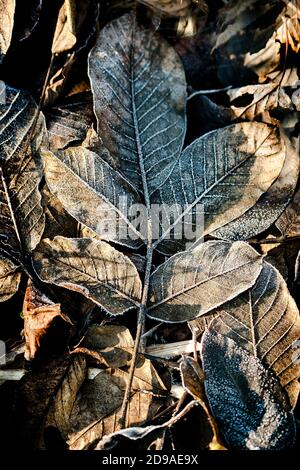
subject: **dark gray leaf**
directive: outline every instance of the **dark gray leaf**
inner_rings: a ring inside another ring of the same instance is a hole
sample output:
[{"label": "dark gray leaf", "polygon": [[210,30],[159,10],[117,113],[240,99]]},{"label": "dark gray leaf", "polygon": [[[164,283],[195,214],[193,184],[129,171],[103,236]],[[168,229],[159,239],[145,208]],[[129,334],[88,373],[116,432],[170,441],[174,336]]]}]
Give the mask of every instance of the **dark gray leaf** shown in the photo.
[{"label": "dark gray leaf", "polygon": [[264,368],[259,359],[242,349],[232,340],[217,333],[208,331],[203,336],[201,353],[206,380],[205,384],[206,392],[212,410],[221,431],[231,449],[265,450],[280,450],[292,447],[295,439],[295,424],[293,414],[289,411],[289,406],[285,395],[279,383],[268,370]]},{"label": "dark gray leaf", "polygon": [[157,320],[169,322],[180,322],[187,321],[210,311],[236,296],[254,284],[261,270],[262,264],[262,257],[251,247],[243,242],[236,242],[232,244],[225,242],[212,241],[201,244],[192,250],[176,254],[155,270],[151,277],[150,286],[148,315]]},{"label": "dark gray leaf", "polygon": [[94,106],[98,124],[98,131],[105,145],[109,150],[116,166],[137,189],[150,194],[163,183],[177,163],[181,152],[185,131],[186,80],[182,64],[174,49],[162,37],[138,25],[134,12],[113,21],[101,30],[98,40],[89,57],[89,73],[94,99]]}]

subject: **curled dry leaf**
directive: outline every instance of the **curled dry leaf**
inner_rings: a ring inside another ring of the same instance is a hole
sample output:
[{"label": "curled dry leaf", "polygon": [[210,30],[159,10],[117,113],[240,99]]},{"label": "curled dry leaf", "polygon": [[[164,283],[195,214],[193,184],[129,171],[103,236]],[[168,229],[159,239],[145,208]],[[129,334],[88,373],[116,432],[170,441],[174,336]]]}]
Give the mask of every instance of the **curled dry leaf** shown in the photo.
[{"label": "curled dry leaf", "polygon": [[99,305],[112,314],[120,314],[132,307],[138,306],[141,298],[141,281],[134,265],[128,258],[105,242],[85,238],[79,239],[70,239],[58,236],[53,241],[46,239],[42,241],[34,254],[34,266],[40,278],[46,282],[55,284],[62,287],[79,292]]},{"label": "curled dry leaf", "polygon": [[[227,91],[231,104],[231,109],[236,117],[251,121],[260,116],[262,116],[269,111],[274,110],[293,110],[293,104],[291,99],[286,92],[283,87],[275,83],[266,83],[268,84],[250,85],[235,89],[231,89]],[[239,99],[241,100],[252,96],[251,102],[245,106],[238,106],[234,103]],[[268,122],[271,123],[276,121],[270,117],[268,112]]]},{"label": "curled dry leaf", "polygon": [[100,33],[96,44],[89,56],[89,73],[94,100],[94,106],[98,124],[98,132],[109,151],[115,165],[133,185],[147,197],[164,182],[178,161],[182,148],[185,132],[186,81],[182,64],[174,49],[159,35],[138,25],[135,14],[131,13],[109,23]]},{"label": "curled dry leaf", "polygon": [[281,14],[283,10],[276,0],[270,0],[266,2],[261,2],[258,0],[239,0],[236,2],[230,2],[219,11],[218,18],[218,24],[221,24],[221,31],[216,36],[215,47],[217,55],[218,69],[218,75],[224,85],[230,85],[234,84],[237,86],[243,85],[246,81],[252,80],[255,73],[258,77],[260,82],[264,81],[268,73],[274,71],[279,64],[280,60],[280,44],[276,40],[276,33],[273,34],[274,28],[274,23],[277,19],[281,20]]},{"label": "curled dry leaf", "polygon": [[76,42],[76,22],[77,24],[76,0],[65,0],[59,12],[57,23],[52,46],[52,53],[59,53],[70,50],[75,46]]},{"label": "curled dry leaf", "polygon": [[208,330],[203,336],[201,352],[205,377],[205,389],[213,413],[221,432],[231,449],[247,450],[280,450],[292,447],[295,439],[295,424],[293,415],[289,410],[289,406],[284,392],[276,378],[264,367],[258,358],[250,354],[229,338]]},{"label": "curled dry leaf", "polygon": [[49,299],[34,286],[29,279],[24,299],[23,309],[24,325],[25,347],[25,354],[24,352],[25,359],[29,361],[34,359],[40,346],[40,341],[50,327],[54,319],[59,318],[63,319],[64,321],[71,322],[66,316],[61,313],[61,308],[60,304],[56,304]]},{"label": "curled dry leaf", "polygon": [[[173,16],[177,17],[184,16],[188,16],[190,9],[192,5],[192,0],[139,0],[139,2],[144,4],[150,7],[156,12],[169,16]],[[207,6],[204,0],[201,0],[201,4],[207,8]]]},{"label": "curled dry leaf", "polygon": [[16,0],[1,0],[0,3],[1,18],[0,27],[0,63],[1,63],[9,47],[11,40],[14,21],[15,6]]},{"label": "curled dry leaf", "polygon": [[262,264],[262,257],[251,247],[243,242],[236,242],[232,244],[225,242],[212,241],[201,244],[192,250],[176,254],[155,270],[151,277],[150,283],[149,304],[147,313],[149,317],[168,322],[180,322],[187,321],[204,314],[238,295],[254,284],[261,270]]},{"label": "curled dry leaf", "polygon": [[300,317],[298,309],[288,290],[285,281],[277,270],[268,263],[264,262],[262,271],[253,287],[248,291],[242,294],[237,298],[215,311],[215,318],[210,325],[210,329],[230,338],[256,357],[276,374],[279,381],[289,396],[291,407],[295,407],[299,392],[300,363],[295,359],[300,351],[297,341],[300,336]]},{"label": "curled dry leaf", "polygon": [[[161,441],[163,441],[166,429],[166,426],[162,425],[155,426],[151,426],[139,427],[135,426],[106,435],[97,443],[95,450],[119,450],[123,449],[127,451],[132,449],[132,451],[143,450],[151,449],[152,450],[161,450]],[[153,447],[156,442],[158,446]]]}]

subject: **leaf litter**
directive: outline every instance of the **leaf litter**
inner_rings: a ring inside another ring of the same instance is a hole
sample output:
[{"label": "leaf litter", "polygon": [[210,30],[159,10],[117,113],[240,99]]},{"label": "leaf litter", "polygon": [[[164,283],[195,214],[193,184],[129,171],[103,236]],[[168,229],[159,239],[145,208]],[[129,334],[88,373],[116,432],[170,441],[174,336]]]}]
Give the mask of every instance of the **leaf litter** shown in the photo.
[{"label": "leaf litter", "polygon": [[[111,2],[66,0],[52,9],[52,29],[45,28],[45,5],[42,1],[30,6],[22,22],[20,1],[2,1],[3,5],[0,32],[1,87],[0,92],[0,297],[3,313],[1,339],[7,342],[9,358],[18,342],[24,342],[14,360],[0,365],[0,397],[9,405],[3,413],[8,445],[16,429],[20,448],[81,450],[168,449],[182,450],[186,444],[184,423],[195,422],[191,439],[196,450],[252,449],[271,450],[291,449],[298,440],[295,423],[299,418],[299,293],[299,126],[299,1],[240,2],[168,1]],[[30,87],[25,77],[17,77],[13,55],[29,54],[32,46],[39,43],[45,64],[32,66]],[[4,384],[12,382],[13,402]]]}]

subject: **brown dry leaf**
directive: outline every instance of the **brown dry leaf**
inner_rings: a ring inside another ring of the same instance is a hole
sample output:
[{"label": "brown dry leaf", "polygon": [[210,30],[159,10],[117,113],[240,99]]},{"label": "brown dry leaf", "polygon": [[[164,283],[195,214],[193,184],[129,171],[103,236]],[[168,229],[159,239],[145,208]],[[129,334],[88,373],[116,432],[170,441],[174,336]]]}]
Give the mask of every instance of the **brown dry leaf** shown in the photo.
[{"label": "brown dry leaf", "polygon": [[77,38],[76,37],[76,24],[77,20],[76,15],[76,0],[65,0],[59,12],[57,23],[52,46],[52,53],[59,53],[67,51],[71,49],[75,46]]},{"label": "brown dry leaf", "polygon": [[[155,11],[159,13],[164,15],[177,17],[182,16],[188,16],[189,12],[192,5],[192,0],[138,0],[142,3],[150,7]],[[204,0],[201,0],[200,4],[201,4],[207,8],[207,6]]]},{"label": "brown dry leaf", "polygon": [[[267,112],[276,109],[294,110],[291,99],[287,94],[284,89],[276,84],[270,83],[272,84],[250,85],[234,89],[227,90],[227,95],[229,96],[231,104],[231,109],[236,117],[237,119],[241,118],[252,121],[259,116],[263,116],[267,114]],[[251,103],[245,106],[237,106],[234,104],[235,100],[243,98],[253,96]],[[264,122],[270,122],[268,123],[276,122],[268,114],[267,121],[264,118]]]},{"label": "brown dry leaf", "polygon": [[[69,430],[71,417],[77,396],[86,376],[86,361],[84,355],[74,355],[72,360],[53,398],[43,425],[44,431],[44,440],[45,438],[45,431],[50,427],[58,430],[62,438],[66,441]],[[43,446],[43,442],[41,442],[41,447]]]},{"label": "brown dry leaf", "polygon": [[253,82],[254,74],[258,76],[259,82],[263,82],[268,74],[274,71],[280,63],[280,44],[276,40],[274,29],[274,23],[280,16],[278,13],[279,6],[277,0],[270,0],[263,2],[259,0],[239,0],[234,2],[229,2],[219,11],[217,23],[221,26],[221,30],[216,35],[215,46],[219,68],[218,73],[219,77],[224,85],[230,85],[239,86],[245,83]]},{"label": "brown dry leaf", "polygon": [[18,266],[11,261],[7,259],[0,257],[0,302],[4,302],[13,296],[17,292],[21,277],[21,274],[18,269]]},{"label": "brown dry leaf", "polygon": [[278,218],[282,213],[293,196],[297,184],[299,173],[299,152],[296,151],[289,140],[284,133],[280,133],[285,143],[286,153],[284,164],[278,177],[266,192],[260,198],[255,205],[239,217],[213,232],[212,236],[228,240],[247,240],[258,235],[269,228]]},{"label": "brown dry leaf", "polygon": [[15,6],[16,0],[0,0],[1,21],[0,22],[0,63],[1,63],[9,47],[11,40],[14,21]]},{"label": "brown dry leaf", "polygon": [[[65,398],[68,411],[70,409],[69,404],[74,398],[85,374],[85,358],[79,355],[75,356],[68,356],[53,359],[38,370],[29,371],[21,380],[19,384],[16,403],[15,426],[17,436],[27,449],[38,448],[45,448],[44,433],[49,411],[52,423],[53,411],[60,408],[57,418],[58,421],[64,419],[63,413],[63,403]],[[64,417],[68,420],[68,415]]]},{"label": "brown dry leaf", "polygon": [[47,85],[43,102],[43,106],[50,106],[54,104],[64,90],[68,78],[71,70],[76,60],[76,57],[74,51],[67,56],[66,60],[63,65],[56,70]]},{"label": "brown dry leaf", "polygon": [[112,433],[113,434],[105,435],[97,444],[94,450],[126,450],[126,452],[131,452],[136,453],[137,451],[151,449],[151,451],[158,450],[162,450],[167,425],[157,425],[157,426],[133,427]]},{"label": "brown dry leaf", "polygon": [[[118,420],[120,417],[120,410],[128,377],[128,373],[120,370],[111,369],[106,371],[99,371],[99,374],[92,380],[88,380],[82,388],[74,406],[71,418],[71,429],[68,442],[71,450],[78,450],[89,449],[106,435],[115,432],[118,427]],[[132,395],[129,404],[126,423],[126,427],[129,427],[141,424],[147,420],[153,418],[162,404],[162,397],[166,395],[166,389],[150,361],[141,358],[135,371],[132,389]]]},{"label": "brown dry leaf", "polygon": [[23,307],[24,324],[25,346],[25,359],[29,361],[33,360],[40,346],[40,342],[42,338],[47,332],[54,320],[54,319],[59,317],[65,321],[71,323],[69,319],[63,314],[61,312],[60,304],[55,304],[36,288],[33,283],[29,279],[25,295]]},{"label": "brown dry leaf", "polygon": [[214,419],[210,411],[205,392],[204,383],[204,373],[199,364],[195,360],[188,356],[184,357],[180,363],[180,369],[183,386],[188,393],[193,396],[193,398],[199,401],[202,407],[206,414],[208,421],[213,433],[213,438],[209,445],[209,450],[227,450],[222,443],[221,438],[219,434],[217,424]]},{"label": "brown dry leaf", "polygon": [[[75,94],[47,110],[45,114],[48,132],[49,134],[49,147],[51,151],[53,151],[65,148],[71,144],[80,143],[85,139],[88,132],[93,121],[93,116],[92,99],[91,94],[87,92]],[[51,92],[49,88],[47,92]]]},{"label": "brown dry leaf", "polygon": [[276,222],[276,226],[280,231],[284,237],[295,237],[300,235],[300,189],[298,188],[292,200],[285,210]]},{"label": "brown dry leaf", "polygon": [[298,309],[295,302],[291,296],[284,280],[278,271],[268,263],[264,262],[262,271],[255,284],[251,289],[225,305],[214,312],[215,316],[210,325],[210,331],[214,331],[230,338],[256,357],[264,364],[273,370],[281,384],[288,394],[292,409],[296,405],[299,389],[300,364],[293,359],[299,350],[298,341],[300,334],[300,318]]},{"label": "brown dry leaf", "polygon": [[282,21],[276,32],[276,40],[285,45],[288,44],[295,53],[298,53],[300,49],[300,0],[291,0],[293,1],[284,0],[286,4],[285,10],[282,15]]},{"label": "brown dry leaf", "polygon": [[175,323],[191,320],[208,312],[244,291],[254,284],[261,270],[262,258],[254,249],[244,242],[229,243],[225,242],[212,241],[200,244],[195,249],[176,254],[158,268],[151,276],[150,285],[148,316],[157,320]]},{"label": "brown dry leaf", "polygon": [[139,306],[142,290],[141,280],[133,263],[124,255],[105,242],[86,238],[79,239],[57,236],[52,241],[48,239],[43,240],[34,254],[34,266],[39,276],[45,281],[80,293],[102,307],[111,314],[120,314],[133,307]]},{"label": "brown dry leaf", "polygon": [[41,191],[42,197],[42,205],[44,209],[45,217],[45,229],[43,235],[44,238],[54,239],[53,238],[58,235],[68,237],[73,237],[77,235],[77,231],[78,227],[77,221],[70,216],[65,210],[58,199],[50,192],[48,186],[45,184]]},{"label": "brown dry leaf", "polygon": [[87,348],[88,350],[97,352],[103,360],[104,363],[109,367],[116,368],[128,365],[130,364],[134,342],[130,332],[127,328],[121,325],[108,325],[100,326],[94,325],[89,328],[83,339],[80,343],[80,348]]}]

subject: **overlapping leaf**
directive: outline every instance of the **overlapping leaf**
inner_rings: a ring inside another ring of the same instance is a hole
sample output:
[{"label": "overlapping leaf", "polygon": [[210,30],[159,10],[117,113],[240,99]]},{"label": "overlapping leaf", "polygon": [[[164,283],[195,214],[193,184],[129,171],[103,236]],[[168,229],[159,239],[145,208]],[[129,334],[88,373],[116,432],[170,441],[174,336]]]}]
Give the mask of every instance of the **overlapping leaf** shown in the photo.
[{"label": "overlapping leaf", "polygon": [[34,264],[38,274],[43,280],[81,293],[103,307],[112,314],[119,314],[132,307],[139,305],[141,294],[141,281],[134,265],[128,258],[105,242],[85,238],[79,239],[70,239],[58,236],[52,242],[48,239],[42,241],[34,254]]},{"label": "overlapping leaf", "polygon": [[133,247],[142,245],[141,236],[130,218],[129,212],[130,206],[141,202],[139,195],[121,175],[105,162],[104,158],[107,153],[105,148],[100,156],[81,146],[69,148],[65,150],[54,153],[47,151],[43,152],[45,163],[45,172],[46,180],[51,192],[59,199],[65,209],[77,220],[85,225],[103,238],[109,240],[114,240]]},{"label": "overlapping leaf", "polygon": [[283,167],[278,177],[266,192],[260,198],[255,205],[239,217],[211,233],[215,237],[230,240],[245,240],[256,236],[266,230],[276,221],[282,220],[280,216],[291,199],[294,193],[297,184],[299,172],[299,152],[295,150],[287,138],[283,136],[286,146],[286,155]]},{"label": "overlapping leaf", "polygon": [[[27,93],[6,87],[6,103],[0,106],[0,223],[1,227],[0,246],[0,256],[2,260],[9,260],[9,269],[4,266],[2,271],[15,271],[22,263],[24,256],[34,249],[39,242],[44,228],[44,216],[41,204],[41,198],[38,188],[42,175],[42,164],[36,151],[40,144],[44,129],[44,120],[40,116],[30,146],[28,140],[37,107],[33,100]],[[18,276],[13,276],[12,293],[17,282]]]},{"label": "overlapping leaf", "polygon": [[209,328],[229,337],[260,360],[268,367],[273,370],[281,384],[287,390],[292,408],[296,405],[299,389],[300,364],[295,359],[299,353],[299,344],[297,348],[297,341],[300,336],[300,318],[298,309],[288,290],[284,280],[277,270],[268,263],[264,262],[262,271],[253,287],[248,291],[215,311],[216,316]]},{"label": "overlapping leaf", "polygon": [[89,72],[94,99],[94,108],[98,123],[98,131],[105,145],[109,150],[116,166],[138,190],[143,191],[145,198],[163,183],[177,163],[181,152],[185,131],[185,117],[186,85],[183,67],[174,49],[162,38],[138,25],[134,14],[128,14],[108,24],[100,33],[96,44],[89,56]]},{"label": "overlapping leaf", "polygon": [[[178,241],[174,240],[175,245],[184,246],[185,224],[190,225],[188,234],[197,235],[200,223],[204,224],[201,236],[205,235],[235,219],[250,209],[269,188],[279,175],[284,164],[286,151],[284,141],[280,136],[278,130],[264,124],[252,122],[235,125],[211,132],[198,139],[185,149],[180,159],[179,163],[161,188],[154,194],[153,199],[158,203],[174,207],[174,222],[166,229],[162,227],[161,236],[155,243],[160,250],[168,252],[170,248],[169,239],[164,242],[164,238],[168,239],[171,229],[184,235]],[[199,219],[200,213],[204,214],[204,220]],[[190,238],[190,242],[196,241]]]},{"label": "overlapping leaf", "polygon": [[201,353],[205,375],[205,383],[206,393],[213,413],[219,425],[220,430],[231,449],[247,450],[280,450],[292,447],[295,439],[295,424],[293,414],[290,412],[286,397],[278,381],[263,366],[258,358],[250,354],[229,338],[208,330],[203,336]]},{"label": "overlapping leaf", "polygon": [[237,242],[232,244],[225,242],[207,242],[191,250],[173,256],[166,262],[157,268],[151,277],[148,314],[151,318],[169,322],[180,322],[190,320],[208,312],[244,291],[254,284],[261,270],[262,258],[256,251],[244,242]]},{"label": "overlapping leaf", "polygon": [[[79,450],[88,449],[91,445],[95,444],[102,439],[105,435],[115,432],[118,427],[118,421],[128,374],[119,369],[115,370],[100,371],[94,379],[87,382],[82,389],[80,395],[76,401],[71,417],[68,443],[71,450]],[[153,417],[159,408],[160,399],[152,395],[164,396],[166,392],[166,388],[155,369],[149,360],[144,360],[136,367],[133,383],[132,391],[126,423],[126,427],[137,425]]]}]

